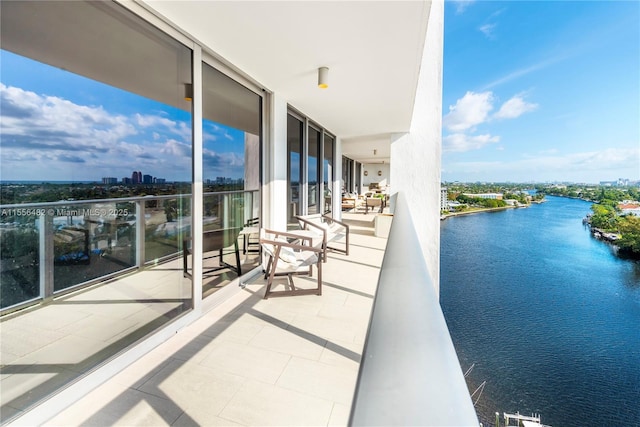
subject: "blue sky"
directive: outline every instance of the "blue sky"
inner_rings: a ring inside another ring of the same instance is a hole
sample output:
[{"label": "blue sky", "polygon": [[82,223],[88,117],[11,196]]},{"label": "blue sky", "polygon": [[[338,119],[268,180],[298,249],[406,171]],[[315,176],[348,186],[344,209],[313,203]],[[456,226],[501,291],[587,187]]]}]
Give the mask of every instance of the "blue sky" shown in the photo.
[{"label": "blue sky", "polygon": [[[70,181],[101,181],[102,177],[129,178],[134,170],[170,181],[191,181],[191,113],[107,85],[102,83],[1,50],[0,101],[2,142],[0,152],[0,178],[5,181],[17,180]],[[204,131],[203,165],[205,179],[214,179],[219,176],[242,178],[244,166],[244,132],[205,120]]]},{"label": "blue sky", "polygon": [[[627,178],[640,181],[640,1],[446,1],[445,6],[442,181],[555,181],[596,182]],[[0,176],[1,180],[100,180],[104,176],[126,177],[134,170],[169,180],[189,181],[191,176],[190,113],[0,50],[1,133]],[[220,176],[240,178],[244,164],[243,132],[206,121],[204,156],[205,179]]]},{"label": "blue sky", "polygon": [[483,181],[542,182],[551,181],[596,182],[627,178],[640,181],[640,2],[636,1],[446,1],[445,8],[443,97],[443,142],[442,181]]}]

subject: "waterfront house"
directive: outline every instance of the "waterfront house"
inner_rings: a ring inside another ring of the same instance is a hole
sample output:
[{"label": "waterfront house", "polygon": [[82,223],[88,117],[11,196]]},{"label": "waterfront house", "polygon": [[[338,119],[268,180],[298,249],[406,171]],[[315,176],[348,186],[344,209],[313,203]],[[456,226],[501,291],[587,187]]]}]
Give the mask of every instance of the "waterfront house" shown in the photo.
[{"label": "waterfront house", "polygon": [[631,202],[630,201],[626,201],[618,204],[618,208],[620,211],[622,216],[623,215],[630,215],[640,216],[640,204]]},{"label": "waterfront house", "polygon": [[[12,158],[39,169],[38,181],[59,172],[68,182],[95,163],[95,182],[106,176],[129,176],[117,167],[160,176],[168,193],[120,198],[3,203],[2,211],[21,220],[3,222],[3,279],[2,308],[2,422],[15,425],[66,424],[214,424],[369,424],[372,419],[383,424],[471,425],[478,422],[438,303],[443,1],[250,2],[125,0],[109,2],[0,2],[2,55],[24,68],[22,77],[28,81],[30,67],[45,67],[47,80],[34,74],[28,88],[8,80],[7,60],[2,62],[2,176],[15,172]],[[389,184],[395,216],[388,242],[366,234],[349,257],[336,256],[325,264],[325,295],[259,301],[262,290],[260,254],[250,250],[255,226],[279,230],[296,229],[295,215],[326,213],[341,219],[341,190],[359,192],[369,181]],[[203,231],[219,229],[243,229],[242,271],[207,277],[203,257]],[[365,328],[335,337],[356,322]],[[227,137],[238,145],[226,153],[222,143]],[[55,111],[68,112],[57,121],[46,120]],[[237,183],[231,192],[213,183]],[[14,267],[24,251],[31,261]],[[68,86],[55,83],[64,78],[78,79]],[[218,170],[234,171],[230,182]],[[382,388],[392,374],[396,386]],[[130,142],[142,134],[149,136],[144,142]],[[123,188],[140,185],[125,178]],[[65,93],[48,97],[54,86]],[[360,300],[359,309],[344,304]],[[178,170],[186,179],[171,178]],[[111,105],[119,114],[107,114]]]}]

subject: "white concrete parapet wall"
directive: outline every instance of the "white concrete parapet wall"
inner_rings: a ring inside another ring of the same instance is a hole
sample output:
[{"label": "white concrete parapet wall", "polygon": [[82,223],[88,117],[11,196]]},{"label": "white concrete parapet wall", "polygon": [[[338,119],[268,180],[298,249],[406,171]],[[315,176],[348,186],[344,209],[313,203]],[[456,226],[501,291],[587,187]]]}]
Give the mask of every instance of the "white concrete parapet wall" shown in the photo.
[{"label": "white concrete parapet wall", "polygon": [[421,248],[425,258],[431,278],[437,293],[439,294],[439,259],[440,253],[439,210],[441,158],[442,83],[444,7],[444,1],[432,1],[430,5],[428,24],[411,124],[410,133],[393,135],[391,143],[391,169],[390,180],[393,184],[391,189],[402,189],[406,196],[415,224]]}]

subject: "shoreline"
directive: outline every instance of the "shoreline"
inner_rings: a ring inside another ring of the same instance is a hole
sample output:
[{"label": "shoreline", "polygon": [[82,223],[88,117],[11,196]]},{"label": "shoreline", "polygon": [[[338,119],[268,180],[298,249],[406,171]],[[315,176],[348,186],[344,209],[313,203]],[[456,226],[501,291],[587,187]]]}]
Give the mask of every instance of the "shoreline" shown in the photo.
[{"label": "shoreline", "polygon": [[501,211],[509,209],[513,209],[526,208],[530,205],[525,205],[523,206],[508,206],[492,208],[481,208],[474,210],[470,211],[456,212],[445,214],[440,216],[440,220],[444,220],[450,217],[457,216],[469,215],[473,214],[491,212]]}]

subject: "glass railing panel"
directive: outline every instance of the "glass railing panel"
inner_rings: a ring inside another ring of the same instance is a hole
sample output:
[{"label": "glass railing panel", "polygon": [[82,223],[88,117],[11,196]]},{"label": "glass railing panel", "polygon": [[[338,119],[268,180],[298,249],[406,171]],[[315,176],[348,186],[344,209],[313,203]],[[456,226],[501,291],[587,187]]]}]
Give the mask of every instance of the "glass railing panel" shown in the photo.
[{"label": "glass railing panel", "polygon": [[145,262],[149,262],[156,261],[160,259],[179,254],[182,250],[184,239],[191,236],[190,228],[191,226],[191,197],[177,197],[175,198],[156,198],[144,201],[145,231]]},{"label": "glass railing panel", "polygon": [[54,291],[58,291],[136,266],[136,256],[135,231],[136,223],[134,202],[96,202],[55,207],[56,214],[53,218],[53,243]]},{"label": "glass railing panel", "polygon": [[40,297],[39,256],[39,243],[38,220],[40,216],[38,212],[30,213],[31,209],[15,208],[9,209],[3,208],[0,224],[0,308],[5,308]]},{"label": "glass railing panel", "polygon": [[260,220],[259,213],[259,191],[228,191],[226,192],[205,193],[203,199],[203,232],[209,236],[203,242],[203,268],[204,272],[203,283],[203,296],[206,297],[227,284],[231,281],[254,268],[259,264],[257,246]]},{"label": "glass railing panel", "polygon": [[258,192],[233,191],[228,192],[210,193],[204,194],[204,204],[203,227],[204,231],[225,228],[232,228],[243,227],[248,220],[259,215],[259,211],[258,206],[251,206],[257,196],[253,194]]}]

